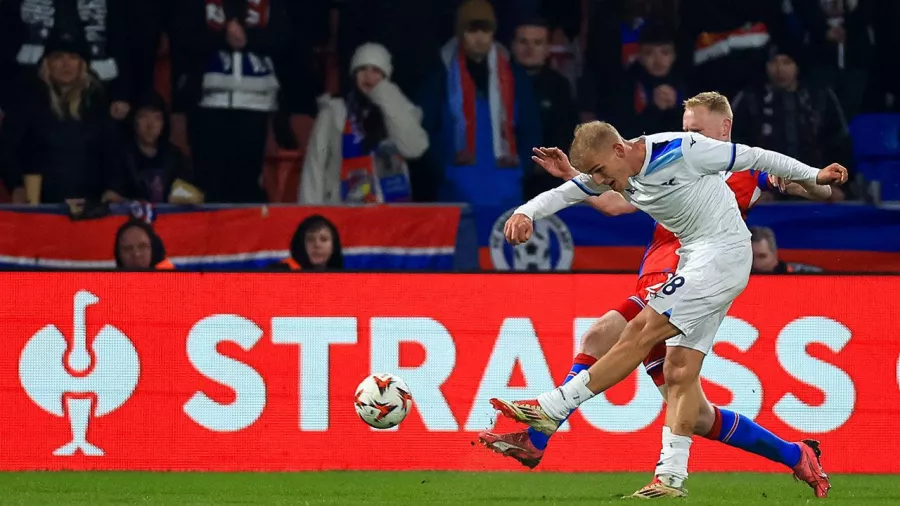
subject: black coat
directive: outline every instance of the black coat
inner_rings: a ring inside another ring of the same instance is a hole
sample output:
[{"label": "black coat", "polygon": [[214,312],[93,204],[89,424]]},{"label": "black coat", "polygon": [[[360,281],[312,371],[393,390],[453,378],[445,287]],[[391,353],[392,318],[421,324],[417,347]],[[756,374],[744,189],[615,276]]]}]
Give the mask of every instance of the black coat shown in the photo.
[{"label": "black coat", "polygon": [[[560,74],[551,68],[545,67],[531,77],[541,117],[543,137],[543,145],[547,147],[557,147],[567,152],[575,129],[578,122],[578,113],[569,82]],[[550,189],[561,184],[560,180],[548,174],[542,169],[536,166],[535,171],[525,182],[525,199],[530,198],[542,192]]]},{"label": "black coat", "polygon": [[156,156],[152,158],[146,156],[139,148],[135,142],[129,142],[123,150],[122,167],[119,180],[113,188],[126,198],[136,200],[143,200],[155,203],[166,203],[175,179],[180,179],[186,182],[191,182],[191,168],[188,159],[172,144],[164,140],[159,144]]},{"label": "black coat", "polygon": [[[795,92],[791,93],[776,90],[768,85],[751,87],[743,91],[733,100],[734,115],[739,120],[735,122],[734,137],[735,141],[776,151],[796,158],[815,167],[824,167],[826,163],[837,162],[848,164],[852,147],[844,114],[835,94],[830,88],[812,88],[801,84]],[[788,111],[796,107],[795,124],[788,123]]]},{"label": "black coat", "polygon": [[81,106],[81,119],[58,118],[51,108],[47,85],[38,80],[22,94],[16,104],[9,108],[3,124],[2,148],[3,178],[8,188],[13,189],[22,186],[24,174],[42,174],[42,202],[54,203],[69,198],[99,199],[103,192],[110,188],[118,162],[118,137],[112,120],[109,116],[109,102],[99,84],[87,91]]},{"label": "black coat", "polygon": [[[680,131],[682,127],[682,103],[685,97],[683,81],[676,70],[664,77],[656,77],[648,74],[640,62],[635,62],[629,69],[614,93],[610,94],[601,108],[602,117],[614,124],[625,138],[633,138],[645,134],[670,131]],[[674,107],[664,110],[659,109],[653,101],[653,93],[655,88],[662,85],[668,85],[675,89],[678,93]]]}]

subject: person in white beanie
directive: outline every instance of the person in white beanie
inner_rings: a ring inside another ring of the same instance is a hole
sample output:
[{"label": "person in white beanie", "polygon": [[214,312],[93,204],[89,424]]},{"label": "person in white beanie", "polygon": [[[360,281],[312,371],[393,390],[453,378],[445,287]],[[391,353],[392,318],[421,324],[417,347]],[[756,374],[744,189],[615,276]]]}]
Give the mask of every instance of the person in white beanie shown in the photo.
[{"label": "person in white beanie", "polygon": [[406,161],[421,157],[428,148],[428,136],[421,124],[422,115],[420,109],[411,102],[390,79],[392,71],[391,55],[382,45],[367,43],[358,47],[352,59],[350,69],[352,84],[343,98],[323,97],[320,101],[320,109],[305,157],[299,191],[299,203],[304,204],[344,204],[406,202],[411,200],[411,185]]}]

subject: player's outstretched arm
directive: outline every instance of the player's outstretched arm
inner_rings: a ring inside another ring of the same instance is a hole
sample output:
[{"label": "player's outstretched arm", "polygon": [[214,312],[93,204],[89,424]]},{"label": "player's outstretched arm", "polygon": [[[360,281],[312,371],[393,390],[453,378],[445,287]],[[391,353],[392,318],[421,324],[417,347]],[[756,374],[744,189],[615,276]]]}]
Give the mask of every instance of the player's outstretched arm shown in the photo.
[{"label": "player's outstretched arm", "polygon": [[[531,159],[551,175],[568,182],[581,174],[571,165],[565,153],[558,148],[553,147],[549,148],[541,147],[533,149],[534,155]],[[599,212],[607,216],[617,216],[636,212],[637,208],[632,205],[620,194],[616,192],[606,192],[601,195],[588,197],[585,201]]]},{"label": "player's outstretched arm", "polygon": [[515,245],[528,241],[533,231],[533,221],[553,214],[567,207],[583,201],[592,196],[598,196],[606,191],[609,187],[601,187],[595,184],[589,176],[581,174],[577,177],[564,183],[558,187],[542,193],[516,209],[505,225],[504,234],[508,242]]},{"label": "player's outstretched arm", "polygon": [[682,145],[682,151],[689,166],[703,174],[732,171],[736,172],[753,169],[760,170],[795,182],[820,185],[843,184],[847,179],[847,169],[837,164],[833,164],[820,171],[786,155],[756,147],[718,141],[698,134],[690,134]]},{"label": "player's outstretched arm", "polygon": [[770,187],[776,188],[783,193],[789,195],[815,201],[824,201],[830,199],[832,195],[832,187],[804,182],[800,183],[791,181],[771,175],[768,175]]},{"label": "player's outstretched arm", "polygon": [[576,178],[566,182],[555,188],[541,193],[515,210],[514,214],[522,214],[533,220],[549,216],[565,208],[583,201],[592,196],[599,196],[604,190],[593,183],[589,176],[581,175]]}]

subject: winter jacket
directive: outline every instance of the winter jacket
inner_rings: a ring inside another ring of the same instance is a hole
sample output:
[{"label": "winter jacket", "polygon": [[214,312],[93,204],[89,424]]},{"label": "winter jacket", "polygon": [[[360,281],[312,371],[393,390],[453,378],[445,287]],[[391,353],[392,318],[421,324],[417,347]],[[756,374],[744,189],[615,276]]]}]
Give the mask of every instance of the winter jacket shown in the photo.
[{"label": "winter jacket", "polygon": [[[123,143],[120,168],[116,171],[117,175],[113,188],[118,194],[128,199],[147,201],[153,203],[164,203],[168,201],[174,181],[178,179],[190,183],[192,179],[192,169],[189,159],[182,154],[179,149],[170,142],[170,120],[164,100],[155,94],[148,94],[134,103],[131,118],[130,138]],[[139,148],[136,138],[136,113],[144,107],[149,107],[162,112],[164,121],[163,128],[157,143],[155,156],[149,157]]]},{"label": "winter jacket", "polygon": [[476,165],[459,167],[454,165],[453,133],[452,116],[448,105],[447,68],[442,64],[433,70],[422,87],[419,100],[423,110],[423,124],[429,136],[430,144],[422,172],[416,174],[413,183],[416,201],[423,202],[446,201],[509,206],[521,204],[524,179],[533,172],[534,165],[531,161],[532,148],[542,144],[542,125],[533,85],[527,74],[518,65],[512,65],[515,98],[514,123],[517,149],[520,166],[515,168],[498,167],[491,148],[479,151],[478,146],[492,146],[492,136],[489,107],[486,100],[479,99],[476,132]]},{"label": "winter jacket", "polygon": [[167,203],[175,179],[180,179],[187,182],[191,182],[191,170],[189,161],[177,148],[166,140],[162,139],[158,146],[156,155],[152,158],[147,156],[142,152],[134,141],[128,142],[123,151],[121,176],[113,188],[123,197],[134,200],[142,200],[154,203]]},{"label": "winter jacket", "polygon": [[41,81],[37,81],[20,95],[17,103],[9,109],[3,125],[2,148],[2,166],[5,172],[4,180],[8,188],[21,187],[25,174],[37,174],[42,176],[41,202],[56,203],[69,198],[83,198],[98,200],[104,191],[112,187],[115,172],[119,164],[119,139],[113,122],[109,115],[109,103],[99,83],[86,91],[81,105],[80,120],[71,118],[59,119],[51,109],[47,86]]},{"label": "winter jacket", "polygon": [[[321,101],[321,106],[308,147],[304,163],[299,191],[299,202],[303,204],[334,204],[341,203],[340,181],[342,157],[342,138],[347,118],[347,105],[343,98],[326,98]],[[406,98],[397,85],[390,81],[384,80],[373,89],[369,97],[381,110],[385,120],[388,137],[396,146],[401,156],[408,160],[419,158],[428,149],[429,143],[428,135],[421,124],[422,118],[421,110]]]},{"label": "winter jacket", "polygon": [[[640,63],[636,62],[628,69],[625,77],[619,86],[618,93],[611,95],[601,109],[601,116],[615,125],[624,138],[632,138],[651,133],[682,130],[682,103],[685,97],[683,81],[675,70],[663,77],[651,76]],[[660,110],[653,101],[654,90],[661,85],[668,85],[675,89],[677,93],[675,104],[671,109]]]},{"label": "winter jacket", "polygon": [[[816,89],[807,87],[801,84],[795,92],[778,90],[769,85],[748,88],[737,95],[732,102],[736,117],[741,119],[735,125],[734,136],[736,141],[780,152],[798,159],[813,166],[821,166],[833,162],[847,163],[850,156],[850,142],[847,123],[838,99],[830,88]],[[792,117],[790,111],[796,111]]]},{"label": "winter jacket", "polygon": [[821,0],[794,0],[792,4],[794,10],[802,21],[806,36],[812,49],[810,55],[815,63],[821,63],[836,69],[841,61],[846,68],[858,68],[867,69],[873,60],[876,46],[873,34],[873,26],[882,12],[874,1],[862,0],[843,2],[849,7],[852,3],[852,8],[846,10],[843,15],[843,26],[846,34],[843,46],[843,55],[839,55],[839,45],[826,39],[829,26],[829,21]]},{"label": "winter jacket", "polygon": [[[271,58],[289,41],[289,25],[283,0],[270,0],[261,3],[248,0],[183,0],[178,6],[172,35],[185,54],[184,75],[175,79],[180,85],[176,91],[186,103],[208,108],[253,110],[265,112],[274,110],[277,106],[276,97],[279,85]],[[242,51],[235,51],[226,41],[226,24],[233,19],[239,20],[244,30],[248,42]],[[261,6],[267,6],[264,12],[256,11]]]}]

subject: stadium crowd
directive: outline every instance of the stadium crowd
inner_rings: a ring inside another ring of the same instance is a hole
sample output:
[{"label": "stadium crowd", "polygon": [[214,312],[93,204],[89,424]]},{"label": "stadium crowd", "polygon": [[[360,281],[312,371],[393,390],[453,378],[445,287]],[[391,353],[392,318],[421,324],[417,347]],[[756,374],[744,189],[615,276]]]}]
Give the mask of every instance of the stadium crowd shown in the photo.
[{"label": "stadium crowd", "polygon": [[[512,207],[559,182],[531,161],[532,146],[568,146],[576,123],[599,118],[614,123],[625,136],[681,129],[682,101],[698,92],[716,90],[730,97],[735,114],[734,140],[786,153],[816,167],[835,160],[853,169],[849,119],[866,112],[897,112],[899,3],[887,0],[429,0],[1,0],[0,5],[0,201],[15,203],[68,203],[82,210],[129,200],[172,204],[284,202],[327,204],[451,202]],[[858,177],[854,183],[833,192],[831,200],[867,199],[867,189]],[[764,199],[791,198],[772,190]]]}]

